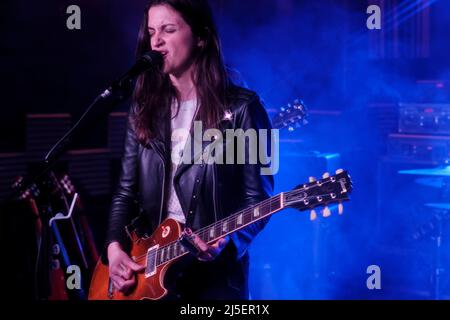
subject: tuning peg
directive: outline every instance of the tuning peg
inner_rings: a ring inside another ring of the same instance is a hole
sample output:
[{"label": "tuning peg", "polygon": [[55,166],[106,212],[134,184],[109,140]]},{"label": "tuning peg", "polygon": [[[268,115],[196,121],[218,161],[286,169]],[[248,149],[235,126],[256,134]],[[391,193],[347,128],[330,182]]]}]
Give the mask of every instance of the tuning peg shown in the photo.
[{"label": "tuning peg", "polygon": [[337,171],[336,169],[336,174],[339,174],[345,171],[342,169],[338,169]]},{"label": "tuning peg", "polygon": [[310,184],[311,182],[315,182],[316,180],[316,178],[311,176],[310,175],[309,180]]},{"label": "tuning peg", "polygon": [[331,177],[329,176],[331,175],[327,172],[325,172],[322,176],[323,179]]},{"label": "tuning peg", "polygon": [[323,208],[322,215],[323,213],[323,217],[329,217],[331,214],[331,212],[328,206],[326,206]]},{"label": "tuning peg", "polygon": [[317,214],[315,210],[313,208],[310,212],[310,220],[312,221],[316,220],[317,216]]},{"label": "tuning peg", "polygon": [[294,127],[290,126],[289,125],[288,130],[290,132],[292,132],[296,129]]},{"label": "tuning peg", "polygon": [[343,214],[344,208],[342,203],[340,202],[338,205],[338,214],[341,215]]}]

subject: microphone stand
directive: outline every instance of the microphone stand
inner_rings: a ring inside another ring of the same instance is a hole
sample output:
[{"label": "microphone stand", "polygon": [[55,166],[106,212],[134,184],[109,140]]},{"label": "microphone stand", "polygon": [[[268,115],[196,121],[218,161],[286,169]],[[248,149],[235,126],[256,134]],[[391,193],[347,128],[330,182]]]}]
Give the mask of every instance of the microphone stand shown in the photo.
[{"label": "microphone stand", "polygon": [[130,79],[124,83],[114,84],[109,88],[95,98],[95,99],[82,115],[72,128],[55,144],[45,156],[44,161],[46,164],[50,164],[59,158],[61,154],[65,152],[73,137],[80,131],[83,126],[87,125],[88,120],[88,116],[94,117],[101,116],[104,114],[108,114],[119,104],[123,101],[126,100],[131,93],[131,88],[132,80]]},{"label": "microphone stand", "polygon": [[94,100],[88,107],[79,119],[59,141],[49,150],[41,163],[37,167],[37,173],[31,178],[25,179],[19,183],[17,189],[6,199],[5,203],[15,198],[19,192],[24,191],[34,183],[39,182],[49,174],[49,172],[55,163],[67,150],[70,144],[76,136],[80,134],[82,131],[90,122],[108,114],[116,107],[130,96],[132,92],[133,79],[129,78],[124,81],[119,82],[115,81],[110,87],[97,96]]},{"label": "microphone stand", "polygon": [[134,79],[140,74],[151,69],[158,70],[163,64],[163,56],[158,51],[149,51],[142,55],[129,71],[111,83],[109,88],[99,95],[94,100],[74,126],[54,145],[46,155],[43,162],[40,166],[40,171],[31,179],[22,181],[18,186],[15,192],[10,195],[4,203],[8,202],[16,197],[18,193],[22,192],[34,182],[39,181],[46,176],[55,162],[67,149],[74,136],[79,133],[84,126],[88,123],[88,116],[93,117],[109,113],[112,109],[131,95]]}]

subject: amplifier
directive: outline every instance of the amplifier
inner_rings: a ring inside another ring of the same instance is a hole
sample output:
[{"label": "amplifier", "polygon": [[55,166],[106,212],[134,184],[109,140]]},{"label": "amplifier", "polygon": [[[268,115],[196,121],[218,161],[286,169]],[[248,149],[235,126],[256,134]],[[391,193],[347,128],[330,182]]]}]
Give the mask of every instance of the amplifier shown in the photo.
[{"label": "amplifier", "polygon": [[450,135],[450,104],[403,103],[399,103],[399,132],[404,133],[428,134],[435,135]]},{"label": "amplifier", "polygon": [[388,156],[392,159],[420,163],[418,162],[433,164],[442,164],[450,158],[450,136],[438,136],[416,135],[394,134],[390,134],[388,137],[388,149],[387,147]]}]

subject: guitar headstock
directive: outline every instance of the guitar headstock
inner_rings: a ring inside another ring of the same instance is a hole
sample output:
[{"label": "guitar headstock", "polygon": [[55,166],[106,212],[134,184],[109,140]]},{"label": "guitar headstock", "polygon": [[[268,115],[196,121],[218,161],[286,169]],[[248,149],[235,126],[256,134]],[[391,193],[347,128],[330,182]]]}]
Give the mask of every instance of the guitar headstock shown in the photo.
[{"label": "guitar headstock", "polygon": [[289,131],[293,131],[297,128],[308,123],[307,118],[307,108],[302,100],[297,99],[291,104],[289,103],[286,107],[282,107],[280,111],[272,118],[272,122],[273,128],[277,129],[281,129],[288,128]]},{"label": "guitar headstock", "polygon": [[24,190],[21,191],[20,190],[22,183],[23,185],[24,179],[22,176],[18,176],[10,187],[14,190],[20,191],[20,193],[19,192],[18,198],[21,200],[26,200],[28,201],[32,199],[38,198],[40,194],[40,191],[36,184],[34,183]]},{"label": "guitar headstock", "polygon": [[327,172],[323,175],[322,179],[316,181],[314,178],[310,178],[310,182],[298,186],[292,190],[284,193],[284,197],[283,202],[285,207],[291,207],[300,210],[304,210],[311,209],[310,219],[313,220],[317,217],[317,213],[315,212],[314,208],[321,206],[325,206],[322,212],[324,217],[327,217],[331,215],[331,211],[328,207],[329,204],[337,203],[339,214],[343,214],[343,207],[342,202],[349,200],[349,195],[352,190],[352,182],[350,176],[346,171],[339,169],[334,176],[330,176]]},{"label": "guitar headstock", "polygon": [[66,175],[65,173],[59,181],[64,190],[68,195],[71,195],[75,194],[76,191],[74,186],[70,178],[67,174]]}]

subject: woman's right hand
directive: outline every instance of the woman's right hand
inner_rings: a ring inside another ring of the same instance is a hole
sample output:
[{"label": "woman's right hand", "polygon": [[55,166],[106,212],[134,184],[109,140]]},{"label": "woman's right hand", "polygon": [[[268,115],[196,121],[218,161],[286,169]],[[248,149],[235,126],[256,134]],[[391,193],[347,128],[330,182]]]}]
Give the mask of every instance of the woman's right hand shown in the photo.
[{"label": "woman's right hand", "polygon": [[118,242],[113,242],[108,245],[107,251],[109,264],[109,269],[110,277],[112,281],[115,288],[124,293],[131,289],[136,284],[136,280],[135,273],[144,270],[145,266],[140,265],[133,261],[128,255],[122,248]]}]

